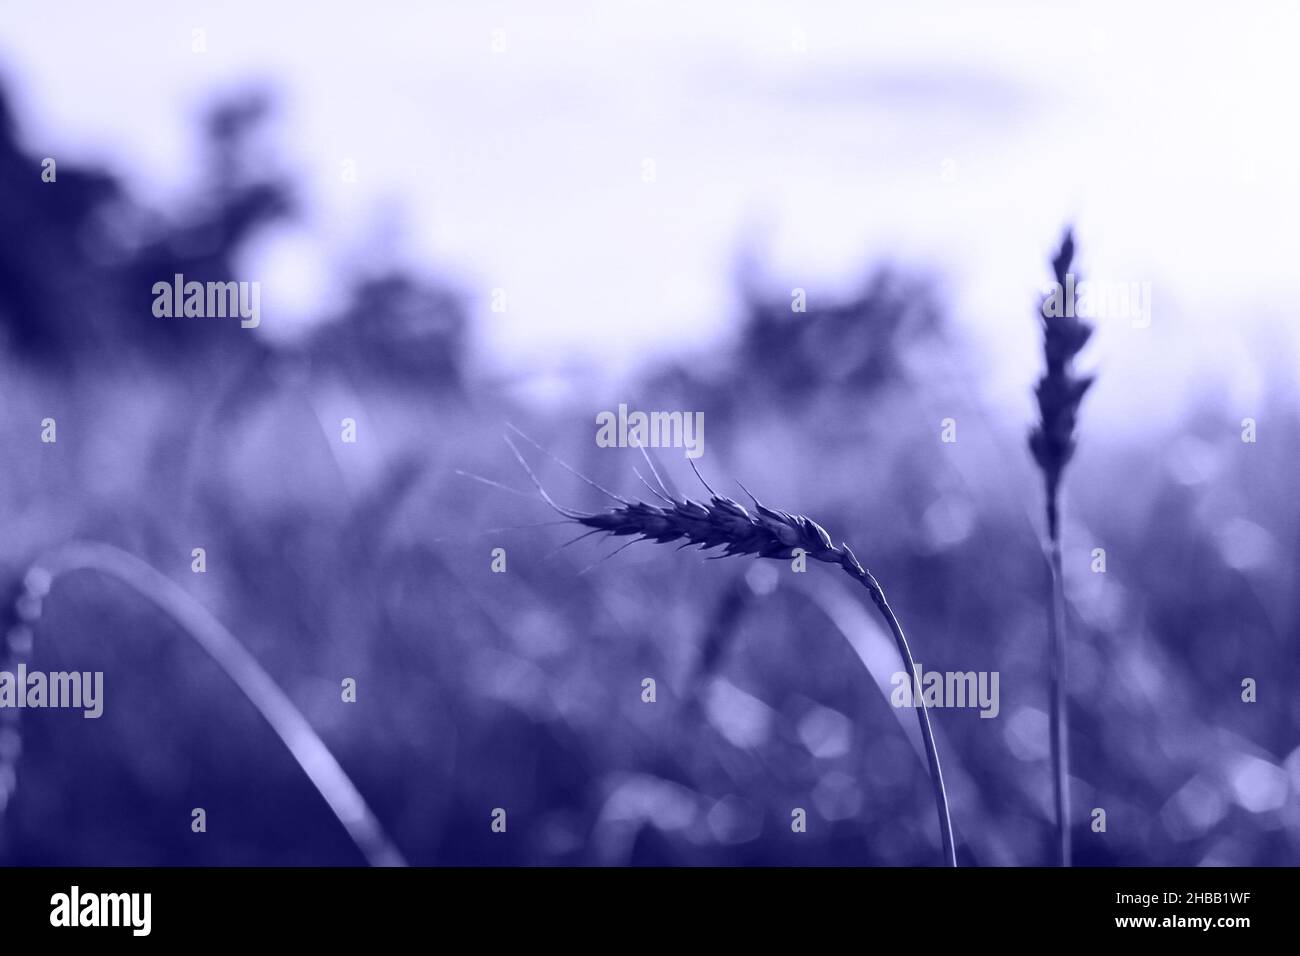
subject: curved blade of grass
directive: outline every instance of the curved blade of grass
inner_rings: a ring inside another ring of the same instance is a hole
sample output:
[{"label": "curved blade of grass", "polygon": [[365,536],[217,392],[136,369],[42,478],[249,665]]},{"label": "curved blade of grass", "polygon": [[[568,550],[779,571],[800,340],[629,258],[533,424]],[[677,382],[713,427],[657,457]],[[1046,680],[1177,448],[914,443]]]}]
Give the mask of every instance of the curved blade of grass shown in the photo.
[{"label": "curved blade of grass", "polygon": [[367,861],[373,866],[406,866],[405,861],[350,778],[315,730],[274,680],[226,627],[182,588],[142,560],[114,546],[97,542],[71,542],[40,558],[27,574],[26,581],[38,581],[46,592],[57,577],[78,571],[95,571],[117,579],[148,599],[170,617],[212,658],[264,718],[309,779]]}]

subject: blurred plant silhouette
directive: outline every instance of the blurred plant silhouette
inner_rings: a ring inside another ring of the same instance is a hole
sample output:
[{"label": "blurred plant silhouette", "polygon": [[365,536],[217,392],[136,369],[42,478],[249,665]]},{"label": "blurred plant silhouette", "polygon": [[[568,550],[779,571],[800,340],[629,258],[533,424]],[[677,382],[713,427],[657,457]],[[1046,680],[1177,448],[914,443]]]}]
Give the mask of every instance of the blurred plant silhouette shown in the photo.
[{"label": "blurred plant silhouette", "polygon": [[1050,576],[1049,595],[1049,674],[1051,754],[1053,773],[1053,788],[1060,865],[1071,866],[1072,850],[1069,773],[1068,695],[1065,604],[1059,512],[1061,478],[1075,450],[1075,428],[1080,405],[1094,378],[1074,375],[1073,361],[1092,335],[1092,327],[1077,314],[1076,275],[1072,268],[1075,250],[1072,230],[1067,228],[1052,263],[1055,288],[1040,305],[1046,369],[1035,390],[1041,419],[1030,431],[1029,446],[1044,479]]}]

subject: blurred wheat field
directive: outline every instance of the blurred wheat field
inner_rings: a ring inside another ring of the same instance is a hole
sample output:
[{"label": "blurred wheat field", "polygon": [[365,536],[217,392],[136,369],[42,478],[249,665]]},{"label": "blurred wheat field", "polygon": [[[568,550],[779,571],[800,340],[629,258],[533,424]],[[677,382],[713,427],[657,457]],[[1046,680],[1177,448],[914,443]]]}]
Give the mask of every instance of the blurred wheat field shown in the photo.
[{"label": "blurred wheat field", "polygon": [[[164,322],[150,315],[148,289],[158,276],[226,277],[262,230],[298,215],[293,187],[253,159],[264,112],[256,98],[213,108],[202,143],[214,179],[166,217],[134,200],[109,170],[68,163],[47,190],[7,108],[0,104],[0,200],[12,240],[0,252],[1,583],[12,593],[36,557],[76,538],[104,542],[147,562],[235,634],[336,759],[411,864],[928,865],[939,856],[926,764],[911,717],[889,703],[889,676],[898,667],[887,635],[842,582],[805,579],[782,562],[662,560],[651,550],[578,542],[534,496],[501,438],[509,421],[607,489],[635,496],[640,455],[594,442],[596,413],[619,406],[699,410],[708,424],[704,470],[726,495],[739,478],[760,498],[818,518],[880,576],[926,670],[1000,672],[1003,698],[996,720],[958,708],[932,711],[964,864],[1041,864],[1053,855],[1039,478],[1023,441],[1028,423],[991,410],[982,368],[932,268],[873,264],[847,292],[810,295],[807,313],[792,313],[788,291],[761,274],[738,277],[733,332],[722,347],[654,362],[615,385],[576,373],[543,404],[536,382],[485,367],[476,357],[474,310],[456,285],[396,266],[350,275],[338,309],[286,342],[218,322]],[[1078,865],[1294,864],[1300,832],[1300,699],[1296,698],[1300,508],[1288,488],[1300,427],[1292,381],[1247,408],[1209,392],[1178,421],[1116,437],[1087,423],[1065,495],[1074,859]],[[99,721],[51,710],[0,731],[0,864],[360,864],[357,848],[255,708],[163,612],[101,575],[62,579],[32,629],[31,667],[104,671],[109,701]],[[591,487],[544,461],[538,474],[558,502],[588,512],[603,505]],[[656,454],[669,487],[695,480],[679,450]],[[187,822],[200,805],[222,838],[196,839]],[[489,828],[496,807],[509,810],[508,839]],[[1088,811],[1106,808],[1107,832],[1090,830]],[[1259,420],[1259,440],[1242,441],[1243,417]],[[1242,680],[1258,681],[1258,702],[1242,702]],[[807,811],[807,832],[791,832],[792,809]],[[44,419],[57,421],[57,442],[41,441]],[[206,571],[192,573],[192,549],[205,549]],[[356,703],[339,699],[344,680],[356,681]]]}]

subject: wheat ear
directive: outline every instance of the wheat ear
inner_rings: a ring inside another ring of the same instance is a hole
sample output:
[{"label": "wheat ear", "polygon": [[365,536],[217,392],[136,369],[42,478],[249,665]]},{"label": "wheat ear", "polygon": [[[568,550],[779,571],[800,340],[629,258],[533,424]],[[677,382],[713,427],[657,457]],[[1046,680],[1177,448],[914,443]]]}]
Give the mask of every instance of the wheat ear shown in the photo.
[{"label": "wheat ear", "polygon": [[1049,662],[1051,754],[1059,865],[1071,866],[1071,854],[1066,651],[1066,621],[1062,566],[1059,494],[1063,473],[1075,450],[1075,429],[1079,407],[1094,378],[1076,375],[1073,370],[1073,360],[1090,338],[1093,328],[1075,314],[1074,289],[1077,278],[1071,270],[1075,249],[1071,230],[1067,228],[1051,265],[1061,297],[1055,301],[1065,308],[1048,310],[1053,297],[1045,297],[1040,305],[1046,370],[1035,387],[1040,418],[1029,434],[1029,446],[1044,479],[1050,573]]},{"label": "wheat ear", "polygon": [[[692,461],[691,467],[710,495],[705,503],[677,497],[664,485],[647,454],[641,449],[658,487],[645,483],[660,504],[625,499],[580,476],[615,502],[611,509],[597,513],[582,512],[560,506],[551,498],[508,435],[506,440],[545,502],[563,517],[590,530],[586,533],[630,538],[629,545],[640,540],[663,544],[681,542],[679,549],[695,545],[702,550],[723,549],[712,558],[746,555],[776,559],[792,559],[797,551],[817,561],[836,565],[866,588],[894,638],[913,687],[918,687],[915,663],[903,631],[877,579],[862,565],[846,543],[836,547],[827,532],[809,517],[767,508],[751,494],[753,513],[734,500],[718,495],[709,487]],[[945,866],[957,866],[950,812],[935,739],[924,699],[918,699],[917,717],[925,746],[938,819]],[[567,470],[574,470],[550,455]]]}]

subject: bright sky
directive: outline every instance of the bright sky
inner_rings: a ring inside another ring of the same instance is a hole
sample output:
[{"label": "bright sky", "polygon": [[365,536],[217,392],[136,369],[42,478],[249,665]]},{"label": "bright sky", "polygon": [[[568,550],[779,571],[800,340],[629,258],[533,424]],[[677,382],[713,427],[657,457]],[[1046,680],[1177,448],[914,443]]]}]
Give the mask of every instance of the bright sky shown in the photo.
[{"label": "bright sky", "polygon": [[[706,346],[735,320],[731,269],[742,244],[769,266],[777,289],[802,286],[813,296],[845,288],[882,255],[943,275],[954,318],[985,367],[991,401],[1024,409],[1038,360],[1032,312],[1048,249],[1066,217],[1079,222],[1083,268],[1093,277],[1152,284],[1152,327],[1108,323],[1092,354],[1106,368],[1090,413],[1118,422],[1170,402],[1210,367],[1230,383],[1230,398],[1248,407],[1269,377],[1295,377],[1296,337],[1287,292],[1296,280],[1291,226],[1300,210],[1293,98],[1299,85],[1300,6],[1290,3],[1225,5],[1118,2],[985,4],[824,2],[391,2],[290,4],[137,0],[130,4],[6,0],[0,8],[0,58],[29,147],[39,154],[109,161],[144,199],[162,204],[194,183],[195,109],[219,90],[266,78],[282,95],[277,149],[308,202],[308,219],[250,253],[249,276],[262,280],[268,332],[333,302],[339,280],[363,265],[394,258],[450,276],[473,298],[484,352],[508,369],[546,370],[576,361],[618,371],[653,353]],[[507,290],[507,312],[490,312],[491,289]],[[206,30],[206,53],[192,52],[193,30]],[[344,161],[354,160],[357,182],[343,181]]]}]

